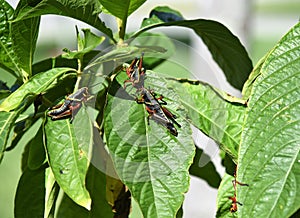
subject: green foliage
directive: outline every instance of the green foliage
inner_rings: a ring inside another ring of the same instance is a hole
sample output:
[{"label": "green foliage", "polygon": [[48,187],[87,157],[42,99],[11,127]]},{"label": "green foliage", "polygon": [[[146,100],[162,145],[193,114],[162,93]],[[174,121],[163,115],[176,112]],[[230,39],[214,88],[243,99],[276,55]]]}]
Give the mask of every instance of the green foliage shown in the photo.
[{"label": "green foliage", "polygon": [[236,161],[239,144],[242,131],[245,109],[245,105],[239,103],[231,104],[221,97],[222,93],[209,85],[198,81],[180,80],[173,81],[173,86],[180,95],[181,104],[188,110],[188,115],[187,119],[190,119],[190,122],[208,136],[218,142],[223,149]]},{"label": "green foliage", "polygon": [[100,37],[94,34],[88,29],[84,29],[82,30],[84,33],[84,37],[82,38],[78,32],[78,29],[77,32],[78,50],[79,51],[67,51],[67,53],[62,55],[63,58],[70,59],[78,59],[82,60],[84,55],[92,51],[93,50],[100,44],[104,41],[105,37]]},{"label": "green foliage", "polygon": [[104,0],[100,0],[100,2],[107,11],[113,15],[123,20],[127,19],[127,17],[131,14],[143,4],[146,0],[116,0],[112,1]]},{"label": "green foliage", "polygon": [[[216,217],[273,217],[289,217],[300,208],[299,183],[299,73],[300,65],[299,52],[300,24],[295,25],[268,54],[264,56],[254,69],[245,49],[238,39],[223,25],[215,21],[201,19],[185,20],[181,13],[166,6],[160,6],[153,9],[149,18],[144,19],[140,29],[133,33],[126,33],[127,18],[145,2],[144,0],[111,1],[101,0],[79,1],[43,0],[35,1],[21,0],[15,11],[6,1],[0,0],[0,67],[16,79],[17,90],[6,86],[6,81],[0,81],[0,161],[9,150],[19,146],[23,134],[29,132],[32,125],[43,123],[25,147],[21,160],[22,172],[15,198],[15,217],[128,217],[129,212],[134,217],[182,217],[184,194],[188,190],[190,174],[204,180],[211,186],[219,189]],[[176,50],[171,40],[165,35],[148,31],[160,27],[175,27],[191,28],[204,42],[231,85],[243,91],[243,98],[239,99],[200,81],[183,78],[174,78],[174,72],[158,73],[155,67],[168,60]],[[64,54],[35,63],[33,59],[36,46],[41,15],[54,14],[77,19],[96,28],[109,38],[110,45],[101,52],[95,49],[106,39],[85,28],[82,35],[77,29],[77,50],[73,51],[66,49]],[[236,180],[250,186],[232,185],[233,176],[226,174],[222,180],[215,167],[202,150],[195,146],[192,135],[191,124],[217,143],[222,150],[222,158],[228,173],[233,174],[232,169],[238,164]],[[144,86],[152,96],[151,104],[141,102],[142,93],[128,77],[126,71],[135,57],[140,57],[143,52],[146,77]],[[98,18],[102,11],[115,17],[119,26],[119,39],[114,38],[115,34]],[[232,201],[228,198],[234,196],[243,204],[234,215],[230,211]],[[171,131],[170,122],[177,129],[178,136]],[[202,167],[200,163],[203,157],[208,163]],[[83,87],[88,88],[88,95],[82,93]],[[159,106],[154,111],[153,105]],[[159,118],[153,119],[157,113]]]},{"label": "green foliage", "polygon": [[0,111],[10,111],[15,109],[19,106],[20,106],[24,98],[28,95],[32,95],[34,96],[46,91],[56,78],[69,71],[74,71],[74,69],[68,68],[55,68],[43,73],[40,73],[32,77],[29,81],[25,83],[3,101],[0,106]]},{"label": "green foliage", "polygon": [[[18,64],[21,68],[23,77],[25,81],[32,75],[32,71],[33,57],[35,51],[38,34],[40,21],[40,17],[39,16],[33,17],[16,21],[13,20],[11,26],[11,30],[13,46],[14,54],[18,59]],[[19,4],[15,11],[14,16],[14,20],[18,15],[23,6],[22,4]]]},{"label": "green foliage", "polygon": [[56,0],[52,1],[44,0],[31,1],[25,0],[21,0],[19,3],[21,6],[17,16],[14,21],[25,20],[29,18],[38,17],[42,15],[49,14],[53,14],[70,17],[71,18],[77,19],[86,23],[96,28],[100,31],[107,35],[110,39],[114,40],[111,29],[107,28],[104,23],[98,16],[101,11],[101,6],[98,0],[94,0],[86,1],[82,0],[78,1],[70,1]]},{"label": "green foliage", "polygon": [[[299,113],[300,109],[299,98],[299,78],[300,67],[299,48],[300,24],[298,24],[289,31],[266,57],[259,70],[259,75],[253,85],[248,104],[247,112],[239,155],[238,180],[249,183],[249,188],[238,187],[238,197],[245,205],[240,212],[241,216],[249,215],[252,216],[275,217],[289,217],[300,208],[300,201],[299,184],[300,178],[299,173],[299,151],[300,147],[298,142],[300,138],[299,132],[300,124]],[[267,203],[264,199],[268,199]]]},{"label": "green foliage", "polygon": [[[225,174],[219,187],[219,189],[217,199],[217,206],[218,210],[216,216],[217,217],[229,217],[229,218],[233,217],[233,215],[230,211],[229,208],[231,207],[231,203],[232,203],[229,199],[229,197],[233,197],[234,195],[234,191],[232,182],[234,179],[234,177],[230,175],[226,174]],[[240,208],[238,205],[238,210],[240,210]],[[239,213],[239,211],[236,212]]]},{"label": "green foliage", "polygon": [[47,119],[44,125],[46,138],[45,139],[45,148],[47,152],[47,159],[56,180],[60,186],[64,191],[69,196],[78,204],[89,209],[90,209],[91,205],[91,200],[88,192],[85,187],[85,176],[87,172],[88,168],[88,161],[87,154],[79,147],[78,142],[75,135],[73,127],[68,120],[60,120],[55,122],[51,122],[51,120]]},{"label": "green foliage", "polygon": [[6,70],[7,70],[16,77],[20,76],[21,71],[18,65],[18,57],[14,55],[13,45],[11,32],[12,32],[9,22],[13,19],[14,10],[13,9],[5,0],[1,0],[0,2],[1,4],[0,27],[0,35],[1,45],[0,43],[1,48],[0,53],[1,51],[1,61],[0,66]]},{"label": "green foliage", "polygon": [[[169,9],[168,10],[164,7],[163,13],[164,13],[161,19],[158,18],[157,15],[144,20],[143,23],[143,28],[136,32],[133,37],[135,37],[144,32],[154,28],[161,27],[177,26],[189,28],[195,31],[195,32],[203,41],[206,45],[210,51],[214,59],[223,71],[229,83],[234,87],[241,90],[245,81],[247,80],[248,76],[252,69],[252,63],[245,49],[241,44],[238,38],[231,33],[225,26],[220,23],[215,21],[202,19],[192,20],[181,20],[180,14],[176,11]],[[170,20],[165,14],[167,10],[171,15],[176,16],[176,17]],[[161,6],[153,10],[162,11]],[[168,22],[161,20],[164,19],[172,21]]]},{"label": "green foliage", "polygon": [[[182,118],[178,119],[182,126],[179,137],[171,136],[165,128],[151,121],[149,126],[146,119],[147,115],[143,106],[132,101],[117,99],[109,95],[106,110],[106,117],[104,129],[107,140],[107,144],[115,164],[116,170],[120,178],[129,188],[133,197],[139,202],[145,202],[140,205],[143,214],[152,214],[153,217],[171,217],[175,215],[182,203],[183,199],[183,195],[187,190],[187,186],[189,179],[188,170],[193,159],[195,146],[191,137],[191,130],[188,122],[183,119],[185,111],[181,109],[179,105],[178,96],[174,95],[172,89],[168,89],[167,84],[158,80],[161,77],[155,76],[154,72],[149,72],[145,86],[154,87],[158,93],[163,93],[171,99],[168,103],[168,107]],[[113,120],[120,117],[124,118],[118,122]],[[134,159],[127,158],[134,154]],[[124,112],[124,108],[127,108],[127,112]],[[167,206],[164,202],[164,201],[168,202]]]}]

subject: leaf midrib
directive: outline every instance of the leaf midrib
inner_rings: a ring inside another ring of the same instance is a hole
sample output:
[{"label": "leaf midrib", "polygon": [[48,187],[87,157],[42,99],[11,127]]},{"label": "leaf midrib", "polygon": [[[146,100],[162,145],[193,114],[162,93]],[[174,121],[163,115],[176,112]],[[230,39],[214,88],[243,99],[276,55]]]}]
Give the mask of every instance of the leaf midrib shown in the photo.
[{"label": "leaf midrib", "polygon": [[[147,117],[145,105],[143,105],[144,113],[145,116],[144,117],[146,133],[147,147],[147,152],[148,164],[149,172],[151,180],[150,180],[153,196],[154,200],[153,205],[154,203],[154,208],[157,216],[158,213],[157,210],[156,200],[155,202],[156,197],[155,197],[156,195],[155,190],[152,184],[152,176],[153,178],[152,172],[152,168],[150,162],[150,146],[148,145],[150,145],[149,141],[150,143],[149,136],[150,136],[149,133],[150,132],[148,126],[148,118],[147,118],[149,115]],[[150,120],[149,121],[150,123]],[[148,211],[149,213],[149,210]]]}]

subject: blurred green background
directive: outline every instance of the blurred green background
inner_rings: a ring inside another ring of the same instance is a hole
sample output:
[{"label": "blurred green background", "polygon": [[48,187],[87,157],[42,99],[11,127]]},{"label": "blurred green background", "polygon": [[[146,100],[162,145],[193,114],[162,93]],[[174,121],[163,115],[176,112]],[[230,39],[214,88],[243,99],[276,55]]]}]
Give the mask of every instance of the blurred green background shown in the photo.
[{"label": "blurred green background", "polygon": [[[299,1],[290,0],[282,1],[278,1],[274,0],[270,1],[257,0],[246,3],[251,7],[247,13],[249,13],[248,18],[245,22],[247,25],[247,30],[245,30],[247,49],[254,64],[269,51],[292,26],[298,22],[300,9]],[[14,203],[14,197],[16,189],[21,173],[21,165],[20,161],[24,146],[31,138],[30,132],[23,136],[22,140],[14,150],[6,153],[0,167],[0,218],[10,218],[14,217],[13,213]],[[70,19],[59,17],[53,19],[59,22],[59,26],[54,26],[58,23],[51,24],[53,21],[47,21],[48,16],[42,20],[41,31],[46,28],[57,29],[57,32],[52,35],[41,34],[38,42],[37,55],[35,60],[40,60],[47,57],[51,57],[58,54],[64,47],[71,48],[75,48],[76,44],[74,21]],[[187,55],[188,51],[184,51],[185,48],[177,48],[178,58],[185,62],[189,62],[191,58]],[[2,71],[0,73],[2,81],[6,81],[10,87],[13,83],[13,78]],[[189,7],[192,12],[194,1],[187,1],[182,15],[188,17]],[[164,1],[165,4],[171,7],[180,9],[180,1]],[[165,64],[158,68],[158,71],[170,70],[175,69],[176,65]],[[72,33],[66,34],[63,33],[59,30],[64,29],[64,25],[68,26]],[[238,8],[231,8],[235,4],[230,4],[231,6],[223,9],[228,11],[229,15],[231,10],[243,10]],[[152,6],[146,2],[143,8],[147,10],[147,14],[151,10]],[[184,41],[192,43],[188,34],[186,39],[181,37]],[[15,7],[17,1],[8,1]],[[143,19],[142,15],[138,14],[139,22]],[[39,126],[34,126],[31,131],[36,131]],[[176,33],[171,33],[172,37],[177,38]],[[198,13],[198,17],[201,17],[201,9]],[[207,14],[207,10],[204,6],[203,11]],[[223,17],[226,21],[226,12]],[[222,18],[219,18],[218,21],[222,22]],[[132,25],[129,22],[128,29]],[[196,18],[195,14],[190,16]],[[158,1],[153,3],[157,5]],[[139,13],[143,13],[143,9]],[[232,30],[229,25],[228,28]]]}]

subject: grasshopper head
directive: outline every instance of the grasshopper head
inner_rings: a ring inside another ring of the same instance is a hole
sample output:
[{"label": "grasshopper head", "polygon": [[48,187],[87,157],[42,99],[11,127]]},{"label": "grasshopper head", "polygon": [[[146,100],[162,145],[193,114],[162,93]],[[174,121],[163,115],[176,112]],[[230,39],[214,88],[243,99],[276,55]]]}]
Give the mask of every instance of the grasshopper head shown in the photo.
[{"label": "grasshopper head", "polygon": [[177,129],[174,127],[173,123],[169,122],[170,123],[166,123],[168,124],[166,125],[170,133],[175,136],[179,136],[178,135]]}]

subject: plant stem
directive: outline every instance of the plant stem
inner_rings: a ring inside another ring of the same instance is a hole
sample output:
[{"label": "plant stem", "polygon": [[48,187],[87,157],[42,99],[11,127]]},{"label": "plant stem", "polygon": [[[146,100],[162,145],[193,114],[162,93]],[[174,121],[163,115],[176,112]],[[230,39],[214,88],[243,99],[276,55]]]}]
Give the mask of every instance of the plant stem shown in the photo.
[{"label": "plant stem", "polygon": [[127,16],[125,16],[125,19],[121,19],[123,20],[117,18],[117,21],[119,29],[119,35],[120,41],[119,45],[120,43],[122,44],[124,40],[125,36],[126,27],[127,21]]},{"label": "plant stem", "polygon": [[77,76],[77,80],[75,86],[74,91],[77,91],[79,88],[80,83],[82,76],[81,78],[82,73],[81,69],[82,65],[82,61],[83,61],[81,57],[79,60],[78,58],[78,65]]}]

